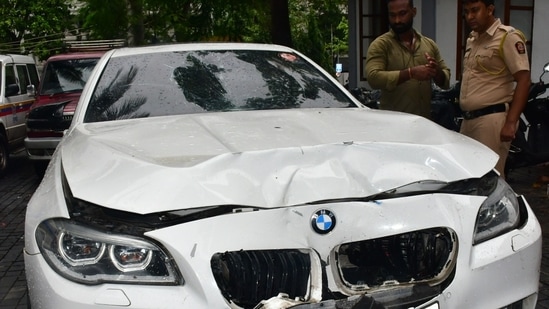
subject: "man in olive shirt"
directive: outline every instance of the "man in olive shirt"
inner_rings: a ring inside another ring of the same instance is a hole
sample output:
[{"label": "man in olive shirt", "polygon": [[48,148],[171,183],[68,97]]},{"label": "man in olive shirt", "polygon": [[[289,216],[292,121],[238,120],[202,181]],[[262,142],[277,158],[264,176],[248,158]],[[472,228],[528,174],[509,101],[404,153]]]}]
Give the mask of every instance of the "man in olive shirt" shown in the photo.
[{"label": "man in olive shirt", "polygon": [[433,40],[422,35],[413,29],[413,19],[416,14],[416,9],[413,4],[413,0],[389,0],[388,5],[390,31],[376,38],[370,45],[368,49],[365,70],[367,81],[372,88],[381,90],[380,109],[399,111],[420,115],[431,120],[431,107],[432,79],[440,88],[449,89],[450,71],[444,61],[436,44]]},{"label": "man in olive shirt", "polygon": [[503,25],[500,20],[494,16],[495,5],[493,0],[464,0],[464,13],[465,19],[472,31],[468,38],[464,58],[463,76],[461,85],[460,104],[464,119],[461,126],[460,132],[483,143],[501,156],[495,167],[504,178],[505,164],[511,142],[515,136],[520,115],[525,106],[531,81],[528,56],[526,50],[524,39],[520,32],[509,26]]}]

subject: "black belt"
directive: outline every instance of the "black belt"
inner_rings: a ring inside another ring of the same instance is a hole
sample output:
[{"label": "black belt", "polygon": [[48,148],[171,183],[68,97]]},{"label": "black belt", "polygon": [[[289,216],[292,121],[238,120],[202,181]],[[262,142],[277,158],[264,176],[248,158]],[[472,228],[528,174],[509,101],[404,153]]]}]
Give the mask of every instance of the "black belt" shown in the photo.
[{"label": "black belt", "polygon": [[496,104],[492,105],[479,109],[471,111],[462,111],[462,115],[464,119],[469,120],[477,118],[488,114],[505,112],[506,110],[506,103],[498,103],[500,104]]}]

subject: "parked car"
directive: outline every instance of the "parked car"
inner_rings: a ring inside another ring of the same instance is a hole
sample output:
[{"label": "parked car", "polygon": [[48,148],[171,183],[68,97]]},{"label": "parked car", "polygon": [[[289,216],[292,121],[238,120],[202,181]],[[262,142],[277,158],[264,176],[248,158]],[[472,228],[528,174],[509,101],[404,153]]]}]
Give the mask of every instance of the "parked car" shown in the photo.
[{"label": "parked car", "polygon": [[98,59],[103,55],[105,51],[96,51],[92,52],[73,52],[51,56],[45,63],[37,98],[35,102],[31,107],[26,123],[27,129],[27,137],[25,141],[25,145],[29,159],[33,161],[35,169],[38,175],[43,175],[51,157],[65,130],[69,127],[82,90]]},{"label": "parked car", "polygon": [[494,169],[498,156],[482,144],[416,115],[371,109],[360,104],[342,85],[303,54],[283,46],[239,43],[196,43],[118,49],[107,52],[96,66],[85,87],[71,125],[56,150],[40,186],[29,201],[25,223],[25,269],[32,308],[362,308],[534,308],[537,300],[541,252],[541,228],[525,197],[516,194]]},{"label": "parked car", "polygon": [[0,176],[4,173],[8,165],[10,155],[24,150],[24,140],[26,135],[25,120],[30,107],[35,99],[35,88],[39,83],[39,76],[35,61],[32,57],[24,55],[19,55],[5,54],[0,56],[0,145]]}]

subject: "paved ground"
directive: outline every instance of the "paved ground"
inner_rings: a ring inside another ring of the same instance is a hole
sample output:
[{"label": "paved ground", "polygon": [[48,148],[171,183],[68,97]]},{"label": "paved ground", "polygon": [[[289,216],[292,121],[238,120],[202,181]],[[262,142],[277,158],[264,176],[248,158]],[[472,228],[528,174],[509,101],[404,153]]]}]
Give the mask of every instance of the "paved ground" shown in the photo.
[{"label": "paved ground", "polygon": [[541,225],[543,234],[542,261],[540,277],[540,284],[538,301],[536,309],[549,309],[549,200],[547,184],[542,184],[536,183],[540,176],[545,175],[549,175],[549,165],[533,167],[522,168],[508,174],[508,181],[512,186],[516,192],[524,195],[534,211]]},{"label": "paved ground", "polygon": [[[25,207],[32,194],[38,185],[40,180],[34,173],[32,166],[25,157],[20,155],[13,157],[10,168],[5,176],[0,179],[0,309],[27,308],[26,287],[22,250],[24,245],[23,238]],[[543,254],[540,281],[540,293],[536,309],[549,309],[549,198],[546,191],[547,185],[537,185],[536,181],[540,175],[549,175],[549,166],[537,166],[539,167],[523,168],[509,173],[509,182],[518,193],[524,194],[534,210],[543,228]]]},{"label": "paved ground", "polygon": [[20,155],[11,158],[10,165],[6,175],[0,179],[0,309],[27,308],[26,289],[26,284],[22,251],[24,246],[23,238],[24,224],[24,220],[26,205],[32,194],[38,185],[40,180],[34,173],[32,166],[28,161],[25,156]]}]

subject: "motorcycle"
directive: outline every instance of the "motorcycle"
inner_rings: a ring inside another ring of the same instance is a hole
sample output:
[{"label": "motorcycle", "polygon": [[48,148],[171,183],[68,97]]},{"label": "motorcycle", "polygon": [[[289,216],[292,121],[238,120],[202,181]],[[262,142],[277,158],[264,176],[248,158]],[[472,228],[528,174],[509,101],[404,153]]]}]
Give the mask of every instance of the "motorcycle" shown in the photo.
[{"label": "motorcycle", "polygon": [[370,90],[366,88],[360,87],[358,88],[354,88],[349,90],[352,95],[362,103],[366,106],[375,109],[379,109],[379,102],[381,94],[381,90]]},{"label": "motorcycle", "polygon": [[[532,83],[529,91],[528,100],[524,110],[520,117],[518,127],[515,138],[511,144],[504,172],[508,175],[510,171],[518,168],[537,165],[549,162],[549,97],[540,97],[549,88],[549,83],[544,82],[543,77],[546,73],[549,73],[549,63],[546,63],[538,82]],[[460,82],[458,81],[448,89],[444,90],[438,87],[433,86],[432,98],[431,102],[432,110],[432,120],[445,128],[459,132],[461,124],[463,119],[461,110],[459,106]],[[351,89],[351,93],[366,105],[372,108],[379,108],[379,104],[380,90],[369,90],[362,88]]]},{"label": "motorcycle", "polygon": [[540,98],[541,95],[545,93],[549,85],[543,81],[544,74],[549,73],[549,63],[546,63],[540,76],[538,82],[532,84],[529,91],[528,100],[525,108],[519,119],[519,126],[511,146],[507,160],[505,170],[506,173],[517,168],[536,165],[549,162],[549,97]]},{"label": "motorcycle", "polygon": [[[515,138],[511,144],[504,172],[508,175],[510,171],[518,168],[537,165],[549,162],[549,97],[545,97],[541,98],[540,96],[545,93],[549,85],[543,81],[543,76],[549,72],[549,63],[546,63],[537,83],[532,83],[529,92],[527,103],[520,117],[518,127]],[[432,120],[448,129],[459,132],[462,119],[459,104],[460,83],[459,81],[447,90],[443,90],[434,86],[432,97]]]},{"label": "motorcycle", "polygon": [[[433,86],[431,102],[431,117],[434,122],[450,130],[459,131],[462,118],[458,102],[460,91],[460,84],[459,81],[448,89],[445,90],[440,88],[433,83]],[[361,87],[359,88],[354,88],[349,90],[353,96],[366,106],[375,109],[379,109],[381,91],[377,89],[373,90]]]},{"label": "motorcycle", "polygon": [[448,89],[441,89],[433,83],[431,101],[431,117],[434,122],[450,130],[459,132],[462,119],[461,113],[462,114],[459,104],[460,87],[461,85],[459,80]]}]

